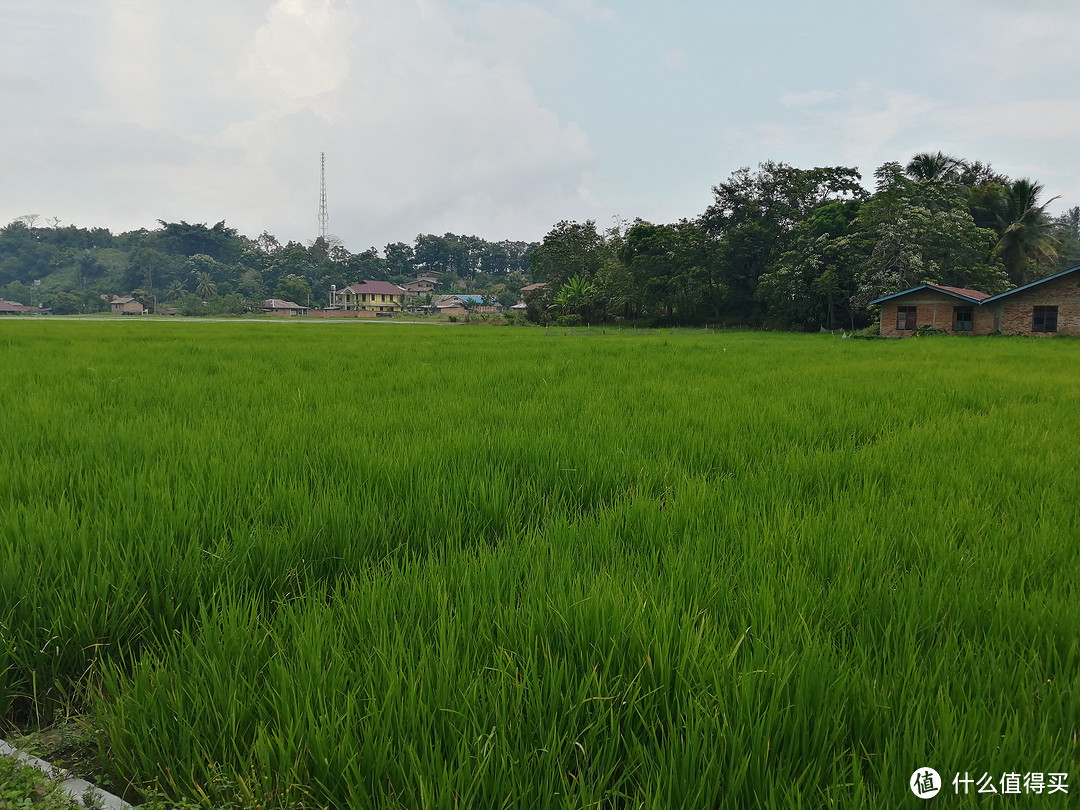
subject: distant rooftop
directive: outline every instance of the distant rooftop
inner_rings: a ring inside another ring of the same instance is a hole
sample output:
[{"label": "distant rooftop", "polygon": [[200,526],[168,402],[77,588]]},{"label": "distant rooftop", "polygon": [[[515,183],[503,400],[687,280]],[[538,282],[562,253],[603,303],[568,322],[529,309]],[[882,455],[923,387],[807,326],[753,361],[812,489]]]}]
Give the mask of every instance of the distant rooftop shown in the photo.
[{"label": "distant rooftop", "polygon": [[406,291],[397,285],[390,282],[382,281],[374,281],[368,280],[361,283],[352,285],[339,291],[339,294],[346,292],[357,294],[376,294],[399,295]]}]

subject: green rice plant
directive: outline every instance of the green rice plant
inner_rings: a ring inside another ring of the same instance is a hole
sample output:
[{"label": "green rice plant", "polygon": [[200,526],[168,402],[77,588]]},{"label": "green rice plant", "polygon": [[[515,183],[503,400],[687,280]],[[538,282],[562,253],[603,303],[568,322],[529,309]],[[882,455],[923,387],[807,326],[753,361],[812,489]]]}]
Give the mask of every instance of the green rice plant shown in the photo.
[{"label": "green rice plant", "polygon": [[830,336],[592,330],[587,341],[559,332],[323,323],[33,323],[0,324],[0,360],[9,371],[0,398],[0,630],[0,710],[9,721],[30,722],[69,701],[93,710],[117,779],[205,805],[347,807],[786,807],[919,805],[907,787],[912,771],[1077,771],[1078,599],[1077,354],[1075,341],[846,341]]}]

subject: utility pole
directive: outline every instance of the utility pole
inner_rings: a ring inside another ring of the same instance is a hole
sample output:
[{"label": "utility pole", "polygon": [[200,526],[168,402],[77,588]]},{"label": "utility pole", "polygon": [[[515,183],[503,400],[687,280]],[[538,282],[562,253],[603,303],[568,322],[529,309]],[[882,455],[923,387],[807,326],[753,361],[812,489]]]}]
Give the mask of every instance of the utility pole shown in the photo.
[{"label": "utility pole", "polygon": [[326,243],[328,235],[328,215],[325,172],[325,154],[323,151],[320,158],[321,162],[320,183],[320,192],[319,213],[318,217],[319,223],[319,237]]}]

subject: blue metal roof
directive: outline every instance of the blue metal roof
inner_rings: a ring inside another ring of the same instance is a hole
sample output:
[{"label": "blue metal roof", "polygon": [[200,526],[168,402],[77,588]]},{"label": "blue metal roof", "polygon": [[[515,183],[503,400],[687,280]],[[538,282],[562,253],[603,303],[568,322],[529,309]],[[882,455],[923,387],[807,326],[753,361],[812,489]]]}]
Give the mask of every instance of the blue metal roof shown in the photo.
[{"label": "blue metal roof", "polygon": [[1050,281],[1060,278],[1076,271],[1080,270],[1080,265],[1054,274],[1050,276],[1037,280],[1005,292],[992,296],[982,303],[987,303],[996,301],[1019,292],[1024,291]]},{"label": "blue metal roof", "polygon": [[[980,299],[960,294],[953,289],[936,285],[925,284],[870,301],[868,305],[876,305],[892,299],[925,289],[929,289],[947,294],[972,303],[977,304],[981,303]],[[990,299],[983,299],[983,301]]]}]

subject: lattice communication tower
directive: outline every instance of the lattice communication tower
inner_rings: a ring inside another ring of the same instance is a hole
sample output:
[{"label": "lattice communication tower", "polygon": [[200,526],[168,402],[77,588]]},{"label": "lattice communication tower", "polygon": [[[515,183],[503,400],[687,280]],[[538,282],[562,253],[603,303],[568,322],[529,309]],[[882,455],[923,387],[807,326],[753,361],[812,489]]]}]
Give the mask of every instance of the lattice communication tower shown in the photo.
[{"label": "lattice communication tower", "polygon": [[328,236],[328,214],[326,188],[325,167],[325,154],[323,151],[320,155],[321,165],[320,184],[319,223],[319,237],[325,241]]}]

